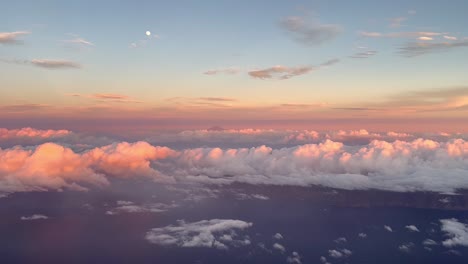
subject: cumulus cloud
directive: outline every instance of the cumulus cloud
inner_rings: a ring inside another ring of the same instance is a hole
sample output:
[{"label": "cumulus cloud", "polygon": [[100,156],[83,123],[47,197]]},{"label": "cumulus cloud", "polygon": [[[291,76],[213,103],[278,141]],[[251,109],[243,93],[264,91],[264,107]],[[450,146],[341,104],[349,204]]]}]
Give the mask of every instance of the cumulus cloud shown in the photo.
[{"label": "cumulus cloud", "polygon": [[284,239],[283,238],[282,234],[278,233],[277,233],[272,237],[274,238],[278,240]]},{"label": "cumulus cloud", "polygon": [[344,258],[348,257],[352,255],[352,251],[347,249],[333,249],[328,251],[330,257],[337,259]]},{"label": "cumulus cloud", "polygon": [[465,224],[454,218],[449,219],[444,219],[440,220],[441,224],[441,230],[445,233],[448,238],[442,242],[442,245],[446,247],[463,246],[468,247],[468,224]]},{"label": "cumulus cloud", "polygon": [[464,48],[468,47],[468,40],[460,40],[460,41],[426,42],[411,42],[407,43],[399,49],[400,54],[406,57],[414,57],[433,53],[440,52],[444,52],[457,49]]},{"label": "cumulus cloud", "polygon": [[284,29],[290,33],[297,42],[307,45],[317,45],[331,40],[338,36],[342,31],[342,27],[338,25],[334,24],[321,24],[318,20],[308,23],[304,18],[295,16],[291,16],[284,19],[279,23]]},{"label": "cumulus cloud", "polygon": [[287,263],[296,264],[302,264],[301,257],[298,253],[294,251],[295,252],[292,252],[291,256],[288,256],[287,259]]},{"label": "cumulus cloud", "polygon": [[30,34],[32,32],[26,31],[15,31],[13,32],[0,32],[0,44],[20,44],[22,43],[20,39],[18,39],[22,36]]},{"label": "cumulus cloud", "polygon": [[37,220],[41,220],[48,219],[48,217],[44,215],[40,214],[34,214],[30,216],[23,216],[19,219],[26,221]]},{"label": "cumulus cloud", "polygon": [[280,251],[281,253],[285,253],[286,252],[286,248],[282,245],[278,243],[274,243],[273,246],[274,249]]},{"label": "cumulus cloud", "polygon": [[347,239],[345,237],[341,237],[334,240],[334,242],[338,244],[345,243],[347,242]]},{"label": "cumulus cloud", "polygon": [[363,233],[359,233],[358,236],[360,238],[367,238],[367,234]]},{"label": "cumulus cloud", "polygon": [[163,246],[194,247],[205,247],[219,249],[227,249],[230,247],[246,246],[251,244],[248,236],[242,236],[236,233],[238,232],[250,228],[253,224],[241,220],[221,219],[214,219],[188,223],[182,220],[178,220],[178,225],[172,225],[164,227],[151,229],[146,235],[145,238],[151,243]]},{"label": "cumulus cloud", "polygon": [[414,225],[408,225],[404,227],[406,228],[406,229],[412,232],[420,232],[420,230]]},{"label": "cumulus cloud", "polygon": [[81,68],[81,65],[75,62],[66,60],[61,60],[41,59],[33,59],[32,61],[31,59],[31,64],[38,67],[49,69],[72,69]]},{"label": "cumulus cloud", "polygon": [[[162,147],[154,147],[144,142],[129,143],[125,142],[92,149],[83,153],[75,153],[69,148],[53,143],[44,143],[33,149],[29,148],[15,147],[8,149],[0,149],[0,192],[8,193],[26,191],[32,191],[59,190],[63,188],[78,190],[87,190],[82,184],[100,186],[104,186],[109,184],[107,176],[126,178],[138,175],[158,179],[160,174],[150,167],[150,162],[172,154],[172,150]],[[168,180],[161,175],[162,180]]]},{"label": "cumulus cloud", "polygon": [[217,148],[199,148],[175,150],[166,147],[154,146],[142,141],[133,143],[121,142],[76,153],[70,149],[54,143],[46,143],[33,148],[16,147],[0,150],[0,190],[4,192],[12,191],[40,190],[78,187],[80,182],[100,186],[107,185],[109,177],[125,178],[144,177],[160,181],[173,182],[194,182],[212,184],[248,183],[253,184],[307,186],[315,185],[350,190],[360,190],[373,189],[402,192],[427,191],[443,193],[456,193],[458,189],[468,189],[467,173],[468,143],[462,139],[453,139],[443,142],[419,138],[407,141],[397,140],[390,142],[376,139],[365,145],[348,145],[327,139],[314,144],[307,144],[290,147],[274,148],[265,146],[227,149]]},{"label": "cumulus cloud", "polygon": [[426,239],[421,243],[425,246],[432,246],[437,245],[439,244],[435,241],[431,239]]},{"label": "cumulus cloud", "polygon": [[410,253],[415,246],[414,243],[410,242],[408,243],[406,243],[399,246],[398,249],[402,252],[406,253]]}]

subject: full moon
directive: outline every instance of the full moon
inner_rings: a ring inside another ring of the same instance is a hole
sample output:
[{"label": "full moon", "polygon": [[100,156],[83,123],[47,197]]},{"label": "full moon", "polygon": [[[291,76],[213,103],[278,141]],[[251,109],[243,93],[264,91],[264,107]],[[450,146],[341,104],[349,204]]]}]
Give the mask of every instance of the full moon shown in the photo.
[{"label": "full moon", "polygon": [[151,35],[151,32],[150,31],[146,31],[146,35],[149,36]]}]

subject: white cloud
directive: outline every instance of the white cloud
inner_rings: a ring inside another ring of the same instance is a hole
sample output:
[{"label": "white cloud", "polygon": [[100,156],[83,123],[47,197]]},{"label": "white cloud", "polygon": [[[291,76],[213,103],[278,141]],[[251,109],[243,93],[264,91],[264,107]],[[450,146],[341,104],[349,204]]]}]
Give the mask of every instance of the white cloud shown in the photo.
[{"label": "white cloud", "polygon": [[440,220],[441,224],[441,230],[449,237],[441,243],[446,247],[463,246],[468,247],[468,225],[461,222],[454,218],[449,219],[444,219]]},{"label": "white cloud", "polygon": [[363,238],[367,238],[367,234],[363,233],[359,233],[358,236],[358,237]]},{"label": "white cloud", "polygon": [[283,237],[280,233],[276,233],[273,237],[274,238],[278,240],[284,239],[283,238]]},{"label": "white cloud", "polygon": [[444,35],[443,38],[449,40],[458,40],[458,38],[454,36],[452,36]]},{"label": "white cloud", "polygon": [[421,243],[425,246],[432,246],[437,245],[439,244],[435,241],[431,239],[426,239]]},{"label": "white cloud", "polygon": [[284,246],[278,243],[274,243],[273,246],[273,248],[281,252],[281,253],[285,253],[286,250]]},{"label": "white cloud", "polygon": [[415,246],[414,243],[410,242],[408,243],[406,243],[399,246],[398,249],[402,252],[406,253],[410,253],[414,247]]},{"label": "white cloud", "polygon": [[341,237],[336,239],[335,238],[334,242],[339,244],[344,243],[348,242],[346,241],[348,240],[344,237]]},{"label": "white cloud", "polygon": [[241,220],[219,219],[213,219],[211,220],[204,220],[190,223],[180,220],[176,226],[172,226],[172,225],[160,228],[154,228],[147,232],[145,238],[151,243],[163,246],[196,247],[205,247],[219,249],[227,249],[232,246],[246,246],[251,244],[248,236],[242,236],[236,233],[236,231],[242,231],[252,226],[252,224]]},{"label": "white cloud", "polygon": [[389,232],[393,232],[393,230],[390,226],[386,225],[384,225],[384,229],[388,231]]},{"label": "white cloud", "polygon": [[34,220],[41,220],[48,219],[48,217],[44,215],[40,214],[34,214],[30,216],[24,216],[19,219],[27,221]]},{"label": "white cloud", "polygon": [[294,251],[293,253],[292,251],[292,255],[287,257],[287,263],[296,264],[300,264],[302,263],[301,258],[301,257],[298,253]]},{"label": "white cloud", "polygon": [[333,249],[328,251],[330,257],[338,259],[343,258],[344,258],[348,257],[352,255],[352,251],[347,249]]},{"label": "white cloud", "polygon": [[405,227],[405,228],[412,232],[420,232],[420,230],[414,225],[408,225],[406,226]]}]

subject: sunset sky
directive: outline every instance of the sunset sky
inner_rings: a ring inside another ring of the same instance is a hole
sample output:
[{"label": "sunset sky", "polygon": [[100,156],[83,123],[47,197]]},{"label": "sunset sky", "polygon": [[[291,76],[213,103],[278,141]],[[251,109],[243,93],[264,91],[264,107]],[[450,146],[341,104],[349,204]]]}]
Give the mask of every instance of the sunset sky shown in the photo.
[{"label": "sunset sky", "polygon": [[218,125],[229,128],[257,127],[268,128],[357,129],[408,131],[439,131],[468,132],[468,30],[468,1],[338,1],[137,1],[55,1],[17,1],[3,2],[0,7],[0,121],[3,127],[20,127],[27,126],[84,130],[110,124],[123,127],[150,125],[167,128],[200,128]]}]

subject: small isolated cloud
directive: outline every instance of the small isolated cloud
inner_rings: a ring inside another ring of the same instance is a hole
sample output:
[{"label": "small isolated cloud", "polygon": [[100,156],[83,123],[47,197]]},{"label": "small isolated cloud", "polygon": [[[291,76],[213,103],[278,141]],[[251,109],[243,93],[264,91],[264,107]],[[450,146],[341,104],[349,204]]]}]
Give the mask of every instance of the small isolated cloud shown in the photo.
[{"label": "small isolated cloud", "polygon": [[258,79],[281,79],[279,80],[289,79],[293,77],[303,75],[311,72],[312,71],[317,70],[323,67],[327,67],[335,64],[339,62],[339,59],[331,59],[317,66],[305,66],[291,67],[283,66],[279,65],[268,68],[257,70],[252,70],[247,73],[252,77]]},{"label": "small isolated cloud", "polygon": [[160,228],[154,228],[147,232],[145,238],[151,243],[163,246],[194,247],[205,247],[219,249],[227,249],[232,246],[234,247],[251,245],[248,236],[240,236],[236,231],[242,231],[252,226],[252,224],[241,220],[221,219],[213,219],[211,220],[204,220],[196,222],[188,223],[182,220],[178,220],[178,225],[174,226],[172,225]]},{"label": "small isolated cloud", "polygon": [[273,248],[281,252],[281,253],[285,253],[286,249],[284,246],[278,243],[274,243],[273,246]]},{"label": "small isolated cloud", "polygon": [[274,238],[278,240],[284,239],[283,238],[282,234],[278,233],[277,233],[272,237]]},{"label": "small isolated cloud", "polygon": [[398,28],[402,26],[402,23],[408,19],[407,17],[398,17],[390,19],[390,25],[388,25],[392,28]]},{"label": "small isolated cloud", "polygon": [[453,36],[444,35],[443,38],[449,40],[454,40],[454,41],[459,39],[457,37]]},{"label": "small isolated cloud", "polygon": [[66,60],[61,60],[41,59],[32,59],[30,63],[35,66],[48,69],[74,69],[81,68],[81,65],[75,62]]},{"label": "small isolated cloud", "polygon": [[410,253],[414,247],[415,246],[414,243],[410,242],[408,243],[406,243],[399,246],[398,249],[402,252],[406,253]]},{"label": "small isolated cloud", "polygon": [[440,52],[446,52],[452,50],[468,47],[468,40],[461,40],[463,41],[437,42],[413,42],[407,43],[399,49],[400,54],[406,57],[414,57],[433,53]]},{"label": "small isolated cloud", "polygon": [[301,257],[298,253],[294,251],[293,253],[292,251],[292,255],[287,257],[287,263],[294,264],[302,264]]},{"label": "small isolated cloud", "polygon": [[352,255],[352,251],[347,249],[333,249],[328,251],[330,257],[337,259],[344,258],[348,257]]},{"label": "small isolated cloud", "polygon": [[404,227],[406,228],[406,229],[412,232],[420,232],[420,230],[414,225],[408,225]]},{"label": "small isolated cloud", "polygon": [[384,229],[388,231],[389,232],[393,232],[393,230],[390,226],[386,225],[384,225]]},{"label": "small isolated cloud", "polygon": [[425,246],[434,246],[439,244],[435,241],[431,239],[426,239],[421,243]]},{"label": "small isolated cloud", "polygon": [[114,208],[111,210],[106,211],[107,216],[108,215],[115,215],[123,213],[157,213],[164,212],[171,208],[177,207],[177,205],[175,204],[171,204],[169,205],[161,203],[149,204],[137,205],[132,202],[128,201],[117,201],[118,206]]},{"label": "small isolated cloud", "polygon": [[367,234],[363,233],[359,233],[358,236],[358,237],[363,238],[367,238]]},{"label": "small isolated cloud", "polygon": [[370,50],[372,51],[358,52],[350,56],[350,58],[363,59],[371,57],[377,54],[377,51],[374,51]]},{"label": "small isolated cloud", "polygon": [[120,94],[106,93],[86,94],[81,94],[75,93],[77,94],[67,94],[68,96],[85,98],[94,99],[101,102],[106,102],[127,103],[140,103],[143,101],[140,101],[134,98],[127,95]]},{"label": "small isolated cloud", "polygon": [[310,23],[306,21],[301,17],[293,16],[283,19],[280,23],[281,26],[290,33],[297,42],[308,45],[317,45],[331,40],[335,38],[342,30],[341,26],[334,24],[322,24],[317,20]]},{"label": "small isolated cloud", "polygon": [[417,38],[420,40],[427,41],[433,40],[433,38],[431,37],[422,36]]},{"label": "small isolated cloud", "polygon": [[442,242],[442,245],[446,247],[463,246],[468,247],[468,225],[461,222],[454,218],[449,219],[444,219],[440,220],[441,224],[441,230],[445,233],[448,238]]},{"label": "small isolated cloud", "polygon": [[67,34],[72,38],[61,41],[64,43],[65,47],[74,49],[78,50],[82,50],[90,48],[95,46],[95,44],[90,41],[83,38],[75,34]]},{"label": "small isolated cloud", "polygon": [[344,237],[341,237],[334,240],[334,242],[338,244],[346,243],[347,241],[348,240]]},{"label": "small isolated cloud", "polygon": [[204,74],[209,75],[226,74],[236,74],[240,72],[240,69],[235,67],[229,67],[231,68],[214,69],[208,70],[204,72]]},{"label": "small isolated cloud", "polygon": [[248,73],[251,77],[259,79],[270,79],[274,78],[281,79],[287,79],[292,78],[292,77],[301,75],[306,74],[313,70],[314,68],[310,66],[290,67],[278,65],[273,67],[257,70],[249,71]]},{"label": "small isolated cloud", "polygon": [[26,31],[16,31],[14,32],[0,32],[0,44],[21,44],[22,42],[20,39],[21,36],[27,35],[31,33],[32,32]]},{"label": "small isolated cloud", "polygon": [[41,220],[48,219],[48,217],[44,215],[40,214],[34,214],[30,216],[24,216],[19,219],[26,221],[37,220]]}]

